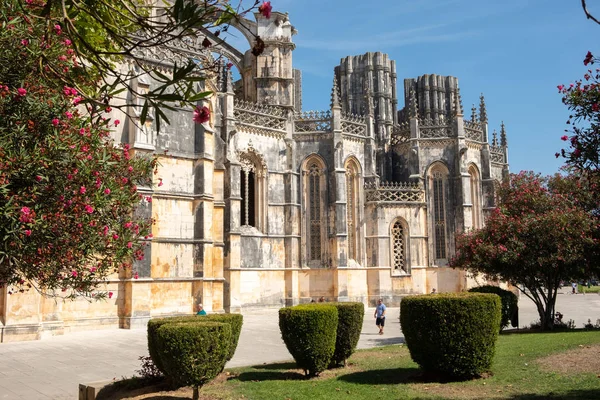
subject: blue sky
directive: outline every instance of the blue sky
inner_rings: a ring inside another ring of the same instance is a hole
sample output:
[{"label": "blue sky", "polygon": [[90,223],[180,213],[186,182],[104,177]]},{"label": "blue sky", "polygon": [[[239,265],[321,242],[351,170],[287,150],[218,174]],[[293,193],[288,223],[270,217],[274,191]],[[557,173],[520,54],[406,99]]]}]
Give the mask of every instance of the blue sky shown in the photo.
[{"label": "blue sky", "polygon": [[[297,46],[293,54],[294,67],[303,70],[303,109],[328,109],[334,68],[344,56],[363,54],[368,51],[380,51],[388,54],[397,64],[399,97],[402,89],[402,80],[426,74],[452,75],[458,77],[466,116],[470,115],[471,105],[478,102],[480,92],[485,94],[490,130],[499,129],[501,121],[505,122],[509,144],[509,159],[511,171],[530,170],[547,174],[557,172],[563,162],[554,156],[564,143],[559,140],[567,126],[568,111],[562,103],[556,85],[572,83],[586,72],[583,62],[586,51],[597,51],[600,26],[586,19],[578,0],[505,0],[501,2],[488,0],[381,0],[377,1],[339,0],[271,0],[273,10],[287,12],[298,33],[293,39]],[[600,3],[590,0],[588,8],[600,18]],[[399,98],[399,108],[403,107],[403,98]]]}]

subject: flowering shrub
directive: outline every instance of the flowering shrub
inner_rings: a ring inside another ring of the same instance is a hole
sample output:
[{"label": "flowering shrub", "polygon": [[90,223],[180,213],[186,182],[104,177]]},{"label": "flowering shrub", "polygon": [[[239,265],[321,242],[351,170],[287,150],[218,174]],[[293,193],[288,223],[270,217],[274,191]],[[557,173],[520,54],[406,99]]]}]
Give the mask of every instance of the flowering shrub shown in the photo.
[{"label": "flowering shrub", "polygon": [[464,268],[476,275],[480,274],[490,278],[509,282],[520,289],[527,288],[523,293],[536,304],[544,328],[552,328],[556,296],[560,282],[582,279],[590,275],[592,268],[597,268],[598,230],[597,219],[583,208],[574,192],[562,191],[573,186],[574,178],[559,176],[544,178],[530,172],[521,172],[502,184],[498,191],[500,207],[491,212],[484,228],[464,234],[458,238],[456,255],[450,264],[454,267]]},{"label": "flowering shrub", "polygon": [[96,286],[110,274],[131,266],[132,261],[143,257],[144,238],[149,238],[151,221],[134,216],[134,212],[142,200],[137,190],[138,185],[150,186],[155,159],[133,156],[129,146],[117,147],[109,138],[110,129],[120,122],[106,119],[105,110],[80,106],[81,99],[79,90],[64,84],[63,77],[67,76],[84,88],[96,85],[95,76],[87,74],[77,62],[70,41],[58,26],[47,30],[43,19],[29,18],[15,2],[4,1],[0,17],[0,130],[0,286],[8,285],[11,292],[33,287],[48,294],[72,297],[81,295],[100,298],[113,293],[95,293]]}]

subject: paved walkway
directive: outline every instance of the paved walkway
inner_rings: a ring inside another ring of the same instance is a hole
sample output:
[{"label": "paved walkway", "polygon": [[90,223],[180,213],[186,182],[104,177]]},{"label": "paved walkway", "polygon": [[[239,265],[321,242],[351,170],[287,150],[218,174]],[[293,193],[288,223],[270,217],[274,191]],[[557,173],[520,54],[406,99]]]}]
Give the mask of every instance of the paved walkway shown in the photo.
[{"label": "paved walkway", "polygon": [[[142,329],[128,330],[111,329],[73,333],[37,341],[0,344],[0,399],[22,400],[53,399],[77,399],[78,384],[131,377],[140,366],[139,357],[147,354],[146,331]],[[288,360],[292,359],[281,339],[278,326],[277,310],[269,309],[244,313],[244,324],[236,354],[227,366],[234,367]],[[373,317],[373,309],[367,310],[358,348],[366,348],[403,342],[399,325],[397,308],[389,308],[385,335],[378,336]],[[590,318],[594,321],[600,317],[600,295],[571,295],[565,294],[558,297],[557,310],[565,314],[565,320],[574,319],[579,327]],[[537,314],[533,305],[527,298],[522,297],[520,303],[520,316],[521,326],[525,326],[537,319]]]}]

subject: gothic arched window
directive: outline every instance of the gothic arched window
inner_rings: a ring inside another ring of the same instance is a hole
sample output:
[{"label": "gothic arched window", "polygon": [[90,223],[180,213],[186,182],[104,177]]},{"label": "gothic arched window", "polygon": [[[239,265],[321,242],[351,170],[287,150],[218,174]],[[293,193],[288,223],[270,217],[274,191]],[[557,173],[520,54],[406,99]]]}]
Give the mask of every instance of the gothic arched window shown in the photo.
[{"label": "gothic arched window", "polygon": [[359,218],[359,169],[357,163],[353,160],[348,160],[345,167],[346,171],[346,182],[347,218],[348,242],[348,258],[351,259],[358,260],[360,248],[359,243],[360,233]]},{"label": "gothic arched window", "polygon": [[325,202],[326,194],[326,177],[324,164],[319,157],[312,157],[303,164],[304,209],[305,227],[303,238],[303,244],[305,248],[307,263],[311,266],[322,266],[322,262],[325,248],[327,220],[326,219],[326,206]]},{"label": "gothic arched window", "polygon": [[393,273],[401,273],[408,274],[410,271],[407,260],[407,240],[408,234],[405,223],[398,219],[391,225],[391,243],[392,263]]},{"label": "gothic arched window", "polygon": [[432,212],[433,216],[432,220],[433,224],[434,253],[435,259],[447,259],[447,234],[446,193],[448,181],[448,171],[443,165],[439,164],[432,167],[430,173],[430,181],[429,194],[431,201]]},{"label": "gothic arched window", "polygon": [[472,209],[472,225],[473,229],[481,228],[482,209],[481,198],[481,187],[479,175],[479,172],[476,166],[472,165],[471,166],[468,171],[470,176],[471,199]]},{"label": "gothic arched window", "polygon": [[251,226],[261,231],[266,230],[266,165],[260,155],[250,146],[247,152],[239,154],[241,168],[240,172],[241,194],[240,224],[243,226]]}]

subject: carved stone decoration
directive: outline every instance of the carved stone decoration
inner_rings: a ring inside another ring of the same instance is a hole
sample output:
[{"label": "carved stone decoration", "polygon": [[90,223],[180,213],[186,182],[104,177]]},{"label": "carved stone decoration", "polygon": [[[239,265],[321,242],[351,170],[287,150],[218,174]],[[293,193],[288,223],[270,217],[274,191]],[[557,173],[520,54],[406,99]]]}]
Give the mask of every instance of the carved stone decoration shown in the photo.
[{"label": "carved stone decoration", "polygon": [[394,224],[391,231],[392,239],[392,253],[393,257],[392,262],[393,269],[399,272],[407,273],[405,259],[404,227],[399,219]]},{"label": "carved stone decoration", "polygon": [[423,203],[425,200],[425,192],[422,185],[418,184],[413,184],[404,182],[400,183],[389,183],[383,182],[379,185],[373,184],[373,183],[365,185],[366,198],[366,202],[387,203]]},{"label": "carved stone decoration", "polygon": [[480,103],[479,116],[479,120],[483,123],[487,123],[488,121],[486,107],[485,101],[483,93],[482,93],[480,97]]}]

